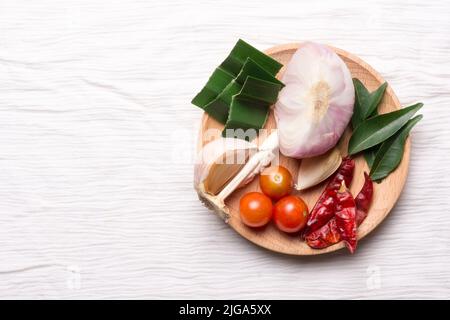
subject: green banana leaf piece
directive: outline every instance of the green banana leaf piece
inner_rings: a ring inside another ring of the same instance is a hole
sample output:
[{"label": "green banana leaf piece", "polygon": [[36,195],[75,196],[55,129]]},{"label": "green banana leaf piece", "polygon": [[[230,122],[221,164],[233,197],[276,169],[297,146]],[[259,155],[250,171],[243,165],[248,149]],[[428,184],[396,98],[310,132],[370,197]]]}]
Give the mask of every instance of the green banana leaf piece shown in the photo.
[{"label": "green banana leaf piece", "polygon": [[353,81],[355,89],[355,103],[354,112],[351,121],[354,129],[366,119],[372,116],[376,113],[378,106],[382,99],[385,92],[387,85],[385,81],[381,86],[371,93],[369,92],[359,79],[353,77]]},{"label": "green banana leaf piece", "polygon": [[417,104],[392,112],[375,116],[363,121],[354,131],[350,139],[348,149],[348,153],[352,155],[372,147],[384,141],[394,135],[423,105],[422,103],[417,103]]},{"label": "green banana leaf piece", "polygon": [[225,124],[227,120],[232,96],[240,91],[242,85],[248,76],[252,76],[277,83],[282,83],[274,77],[282,66],[280,63],[251,46],[242,40],[238,40],[236,44],[229,55],[213,73],[204,87],[194,98],[191,103],[201,108],[221,123]]},{"label": "green banana leaf piece", "polygon": [[281,88],[281,84],[263,80],[249,76],[246,80],[240,92],[233,96],[231,104],[229,117],[221,134],[225,137],[233,137],[248,140],[250,141],[257,136],[258,130],[264,127],[266,121],[272,104],[276,102],[279,92]]},{"label": "green banana leaf piece", "polygon": [[384,178],[390,173],[397,168],[401,161],[403,156],[405,142],[411,130],[423,117],[421,114],[409,120],[395,135],[394,135],[384,142],[380,146],[373,163],[370,173],[371,178],[375,181],[380,181]]}]

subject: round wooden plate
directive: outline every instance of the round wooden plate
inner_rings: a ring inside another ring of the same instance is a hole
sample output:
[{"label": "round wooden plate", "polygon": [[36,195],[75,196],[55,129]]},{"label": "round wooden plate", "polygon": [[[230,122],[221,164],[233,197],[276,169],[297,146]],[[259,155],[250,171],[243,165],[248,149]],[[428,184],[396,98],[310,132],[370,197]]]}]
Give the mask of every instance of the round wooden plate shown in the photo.
[{"label": "round wooden plate", "polygon": [[[226,204],[231,210],[231,216],[228,224],[243,237],[260,246],[273,251],[294,255],[314,255],[332,252],[345,247],[342,242],[323,249],[313,249],[300,239],[299,235],[289,235],[280,231],[271,223],[262,230],[257,230],[246,227],[241,221],[239,215],[239,199],[246,193],[252,191],[260,191],[258,176],[249,184],[243,188],[237,190],[226,200]],[[358,230],[358,239],[361,239],[377,227],[387,216],[399,197],[406,180],[410,155],[410,138],[408,138],[405,147],[404,156],[398,168],[379,184],[374,183],[374,197],[367,217]],[[385,81],[373,68],[359,58],[343,50],[330,47],[341,57],[348,67],[352,75],[362,81],[371,92]],[[284,65],[288,63],[291,57],[301,44],[278,45],[265,51],[266,53]],[[363,172],[369,170],[363,156],[358,156],[355,160],[354,178],[350,188],[354,196],[359,192],[364,180]],[[389,85],[379,108],[380,113],[390,112],[401,108],[399,101]],[[222,129],[223,126],[205,113],[203,116],[198,145],[199,148],[212,139],[210,136],[204,137],[205,130],[213,128]],[[326,182],[305,191],[296,191],[295,194],[303,198],[311,211],[324,187]],[[281,156],[280,164],[288,168],[296,181],[298,169],[301,161]],[[272,111],[265,127],[269,129],[276,127]],[[344,135],[343,149],[346,149],[351,132],[348,128]],[[284,71],[284,66],[276,77],[281,78]]]}]

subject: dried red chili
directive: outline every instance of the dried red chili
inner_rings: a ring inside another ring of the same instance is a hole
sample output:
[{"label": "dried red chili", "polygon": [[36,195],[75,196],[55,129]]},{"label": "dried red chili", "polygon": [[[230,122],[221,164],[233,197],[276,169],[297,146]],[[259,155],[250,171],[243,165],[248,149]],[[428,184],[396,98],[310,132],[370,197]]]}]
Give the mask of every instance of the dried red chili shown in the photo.
[{"label": "dried red chili", "polygon": [[[319,229],[306,235],[305,240],[310,247],[318,249],[324,248],[337,243],[341,240],[341,236],[337,227],[336,220],[334,216],[330,221]],[[362,188],[358,194],[355,199],[356,209],[356,223],[358,227],[366,217],[373,197],[373,183],[369,176],[365,172],[365,180],[364,184]]]},{"label": "dried red chili", "polygon": [[358,226],[364,221],[367,216],[370,205],[372,200],[373,194],[373,182],[367,173],[364,173],[365,179],[364,185],[361,190],[358,194],[355,199],[356,207],[357,211],[356,212],[356,222]]},{"label": "dried red chili", "polygon": [[321,249],[329,246],[339,242],[341,238],[337,227],[335,218],[333,217],[330,221],[323,226],[317,230],[306,235],[305,238],[306,243],[312,248]]},{"label": "dried red chili", "polygon": [[353,178],[353,173],[355,164],[353,159],[346,157],[343,160],[341,165],[334,176],[330,180],[316,203],[309,216],[305,230],[303,234],[306,235],[322,227],[334,216],[336,207],[336,192],[340,187],[343,181],[349,186]]},{"label": "dried red chili", "polygon": [[331,188],[338,191],[342,183],[343,180],[348,187],[350,185],[353,178],[353,174],[355,165],[355,163],[353,159],[349,157],[345,157],[336,173],[333,177],[329,182],[327,186],[327,188]]},{"label": "dried red chili", "polygon": [[356,229],[357,231],[356,218],[356,206],[355,201],[352,195],[346,186],[344,181],[342,185],[337,194],[337,201],[335,217],[336,225],[341,238],[345,243],[350,252],[352,253],[356,250],[357,240],[357,236]]}]

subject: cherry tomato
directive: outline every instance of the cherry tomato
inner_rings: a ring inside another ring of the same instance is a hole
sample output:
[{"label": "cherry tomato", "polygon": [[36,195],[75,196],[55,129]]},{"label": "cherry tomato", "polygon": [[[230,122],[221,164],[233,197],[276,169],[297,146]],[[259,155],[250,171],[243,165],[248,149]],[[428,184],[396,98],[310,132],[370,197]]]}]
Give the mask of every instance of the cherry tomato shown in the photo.
[{"label": "cherry tomato", "polygon": [[272,216],[272,202],[270,198],[263,194],[259,192],[250,192],[243,196],[240,201],[240,216],[243,223],[250,227],[261,227],[267,224],[270,220]]},{"label": "cherry tomato", "polygon": [[260,185],[262,192],[274,200],[278,200],[287,195],[291,192],[293,183],[292,182],[292,176],[289,171],[289,170],[282,166],[273,166],[267,168],[261,173],[260,178]]},{"label": "cherry tomato", "polygon": [[273,212],[274,218],[275,223],[279,229],[285,232],[290,233],[298,232],[305,227],[307,221],[308,211],[307,205],[305,203],[302,199],[296,196],[291,195],[285,197],[281,199],[275,204]]}]

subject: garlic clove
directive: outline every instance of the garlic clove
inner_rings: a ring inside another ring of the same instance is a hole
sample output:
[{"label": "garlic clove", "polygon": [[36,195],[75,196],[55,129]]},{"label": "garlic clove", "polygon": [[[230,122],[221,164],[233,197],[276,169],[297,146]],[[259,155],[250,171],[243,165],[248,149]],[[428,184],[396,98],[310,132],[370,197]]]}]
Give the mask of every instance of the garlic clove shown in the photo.
[{"label": "garlic clove", "polygon": [[338,146],[337,146],[322,155],[310,158],[302,159],[299,170],[297,183],[295,187],[298,190],[303,190],[311,187],[316,185],[325,180],[333,174],[339,167],[342,161],[342,157]]},{"label": "garlic clove", "polygon": [[[230,170],[233,171],[231,167],[241,164],[245,164],[250,154],[257,152],[257,145],[241,139],[227,138],[223,138],[221,137],[210,142],[203,146],[197,156],[194,169],[194,187],[198,187],[210,174],[211,170],[217,174],[223,171],[227,172],[226,167],[230,167]],[[230,179],[228,176],[223,179]]]},{"label": "garlic clove", "polygon": [[[234,177],[241,171],[245,164],[248,160],[253,149],[239,149],[235,150],[229,150],[215,161],[209,168],[208,174],[203,181],[203,184],[206,192],[213,195],[217,195],[232,179]],[[246,185],[245,181],[240,186]],[[239,158],[242,158],[242,161],[238,161]]]},{"label": "garlic clove", "polygon": [[229,217],[229,210],[225,205],[224,201],[233,191],[249,182],[266,166],[274,159],[277,154],[274,150],[278,150],[278,136],[275,130],[263,143],[259,148],[252,144],[239,139],[227,138],[221,138],[209,143],[203,147],[199,154],[194,171],[194,187],[198,194],[200,200],[210,209],[214,211],[223,219],[227,221]]}]

